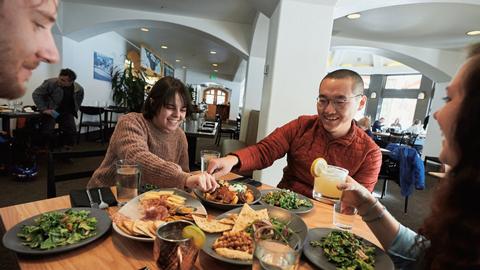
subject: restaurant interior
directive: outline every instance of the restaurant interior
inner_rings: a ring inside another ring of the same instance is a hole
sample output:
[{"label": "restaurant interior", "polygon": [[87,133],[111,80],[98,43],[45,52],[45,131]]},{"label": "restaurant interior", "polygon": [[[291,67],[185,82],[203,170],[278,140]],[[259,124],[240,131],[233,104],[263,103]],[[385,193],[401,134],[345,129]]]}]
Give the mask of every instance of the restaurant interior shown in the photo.
[{"label": "restaurant interior", "polygon": [[[266,1],[244,0],[177,1],[79,0],[59,0],[57,21],[52,31],[60,56],[60,61],[55,64],[41,63],[25,85],[27,89],[25,96],[19,99],[25,105],[33,105],[32,93],[45,79],[57,77],[60,69],[69,68],[77,73],[77,81],[85,90],[84,106],[114,105],[110,81],[95,78],[95,55],[100,54],[113,60],[113,66],[122,68],[130,62],[145,72],[150,87],[163,76],[172,74],[193,89],[193,102],[200,108],[205,103],[207,120],[215,121],[216,114],[222,115],[224,128],[237,129],[237,118],[242,117],[237,139],[246,141],[250,112],[259,111],[256,140],[261,140],[275,129],[302,115],[316,115],[316,99],[321,78],[328,72],[344,68],[358,72],[364,79],[367,105],[355,116],[356,120],[368,115],[374,120],[384,117],[388,127],[398,117],[405,130],[416,119],[423,120],[443,106],[446,87],[462,62],[463,48],[471,43],[480,41],[479,17],[480,3],[476,0],[408,0],[404,1],[332,0],[305,1],[301,0],[274,0]],[[399,221],[408,223],[414,231],[428,213],[428,195],[439,179],[426,174],[426,190],[412,193],[408,215],[403,213],[404,201],[397,185],[390,185],[385,202]],[[438,157],[441,150],[442,135],[438,125],[431,116],[424,140],[422,157]],[[275,187],[281,178],[286,161],[285,157],[264,170],[253,172],[252,179]],[[92,128],[90,140],[86,139],[86,129],[81,130],[81,143],[73,150],[95,150],[108,148],[108,142],[103,146],[94,139],[99,129]],[[209,149],[221,151],[222,142],[218,145],[211,138],[197,138],[196,159],[200,150]],[[19,190],[28,183],[17,182],[10,176],[1,176],[0,188]],[[0,269],[14,269],[9,252],[2,247],[0,251]],[[159,69],[152,68],[143,55],[148,51],[160,62]],[[10,195],[19,199],[18,191],[3,195],[3,208],[14,204],[5,203]],[[440,171],[438,163],[426,163],[426,171]],[[383,181],[379,181],[373,193],[381,194]],[[62,163],[59,170],[67,172],[72,168]],[[68,195],[67,187],[59,189],[59,195]],[[16,119],[11,119],[10,126],[13,131],[16,126]],[[99,166],[98,159],[88,166]],[[8,100],[0,99],[0,104],[9,104]],[[44,173],[34,181],[47,178]],[[74,187],[82,189],[83,181]],[[24,202],[29,202],[27,191]],[[226,135],[221,141],[230,139]]]}]

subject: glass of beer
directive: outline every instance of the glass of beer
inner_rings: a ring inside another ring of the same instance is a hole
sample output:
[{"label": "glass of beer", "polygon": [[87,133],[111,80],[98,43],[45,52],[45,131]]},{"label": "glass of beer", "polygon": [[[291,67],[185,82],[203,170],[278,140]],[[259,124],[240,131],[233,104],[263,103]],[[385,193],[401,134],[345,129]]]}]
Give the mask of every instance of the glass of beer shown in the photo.
[{"label": "glass of beer", "polygon": [[319,177],[315,177],[314,183],[313,198],[317,199],[317,200],[329,203],[335,203],[339,201],[343,192],[339,190],[335,187],[339,184],[346,182],[346,178],[348,175],[349,171],[343,168],[335,166],[328,165],[328,169],[322,173]]},{"label": "glass of beer", "polygon": [[116,189],[118,206],[123,206],[131,200],[138,196],[138,188],[140,179],[141,171],[141,163],[130,160],[118,160],[115,162],[116,170]]},{"label": "glass of beer", "polygon": [[187,239],[182,237],[182,231],[186,226],[195,225],[192,223],[185,221],[173,221],[164,224],[159,227],[156,232],[156,237],[154,243],[154,258],[159,269],[166,270],[187,270],[192,268],[196,261],[199,252],[194,245],[193,238]]}]

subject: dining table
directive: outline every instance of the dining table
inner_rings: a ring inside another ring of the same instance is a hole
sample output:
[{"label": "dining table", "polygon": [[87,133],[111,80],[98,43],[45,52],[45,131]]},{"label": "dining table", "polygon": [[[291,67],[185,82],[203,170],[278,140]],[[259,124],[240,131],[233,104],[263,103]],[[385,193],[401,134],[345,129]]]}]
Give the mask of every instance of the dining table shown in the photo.
[{"label": "dining table", "polygon": [[[152,269],[158,269],[154,260],[153,242],[142,242],[127,238],[119,234],[111,228],[105,234],[95,241],[81,247],[60,253],[33,256],[12,252],[16,266],[20,269],[126,269],[139,269],[148,266]],[[7,231],[16,224],[30,217],[47,212],[71,207],[69,195],[22,204],[0,208],[0,229]],[[298,214],[305,223],[309,229],[318,228],[327,228],[336,229],[333,225],[333,206],[313,200],[314,210],[304,214]],[[251,266],[241,266],[217,260],[201,250],[193,269],[251,269]],[[351,232],[366,239],[380,247],[380,243],[361,218],[357,217]],[[298,269],[319,269],[302,254]],[[209,219],[213,219],[226,211],[221,210],[205,205]],[[229,173],[218,179],[231,180],[242,176],[233,173]],[[119,211],[120,207],[114,206],[107,209],[108,213],[113,214]],[[266,184],[257,188],[261,190],[276,188]],[[115,187],[111,187],[113,194],[116,194]],[[193,172],[196,174],[201,172]],[[192,196],[196,195],[192,192]]]},{"label": "dining table", "polygon": [[24,118],[40,118],[44,115],[43,114],[42,112],[22,112],[4,111],[0,111],[0,117],[2,120],[2,130],[10,134],[11,127],[10,126],[10,121],[11,119]]}]

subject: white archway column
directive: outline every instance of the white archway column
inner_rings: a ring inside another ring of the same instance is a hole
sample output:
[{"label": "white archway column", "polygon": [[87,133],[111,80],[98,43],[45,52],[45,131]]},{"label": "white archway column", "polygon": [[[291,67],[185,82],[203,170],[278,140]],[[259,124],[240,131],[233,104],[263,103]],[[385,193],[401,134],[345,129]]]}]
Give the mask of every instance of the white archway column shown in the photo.
[{"label": "white archway column", "polygon": [[270,20],[262,13],[258,12],[254,25],[250,56],[248,60],[247,66],[244,97],[244,101],[242,114],[241,125],[240,140],[245,141],[250,112],[252,110],[260,110],[260,107],[262,95],[262,89],[264,80],[264,76],[263,72],[265,63],[268,39],[268,35]]},{"label": "white archway column", "polygon": [[[319,83],[325,75],[333,22],[334,6],[337,1],[321,0],[310,1],[306,0],[281,0],[270,19],[266,64],[268,72],[264,79],[259,126],[257,138],[259,140],[265,137],[275,129],[302,115],[309,115],[316,114],[316,104],[315,99],[318,94]],[[286,165],[286,158],[279,159],[270,167],[254,173],[254,179],[276,186],[283,176],[283,169]]]}]

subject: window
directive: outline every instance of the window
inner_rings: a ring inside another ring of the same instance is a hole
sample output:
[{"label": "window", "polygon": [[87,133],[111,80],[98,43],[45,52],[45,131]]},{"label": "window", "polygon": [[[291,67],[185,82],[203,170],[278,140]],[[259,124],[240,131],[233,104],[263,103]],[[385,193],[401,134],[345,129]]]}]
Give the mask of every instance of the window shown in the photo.
[{"label": "window", "polygon": [[385,89],[419,89],[422,77],[422,75],[390,75],[392,76],[387,76],[386,85],[385,84]]},{"label": "window", "polygon": [[362,80],[363,78],[364,85],[364,89],[369,89],[370,87],[370,77],[372,76],[361,76]]},{"label": "window", "polygon": [[380,116],[385,118],[384,127],[390,127],[392,123],[394,123],[395,119],[398,117],[403,130],[411,126],[414,119],[414,115],[416,107],[417,99],[411,99],[389,98],[383,98]]},{"label": "window", "polygon": [[220,89],[215,89],[212,88],[204,90],[203,98],[207,104],[224,104],[228,102],[228,93],[226,90]]}]

